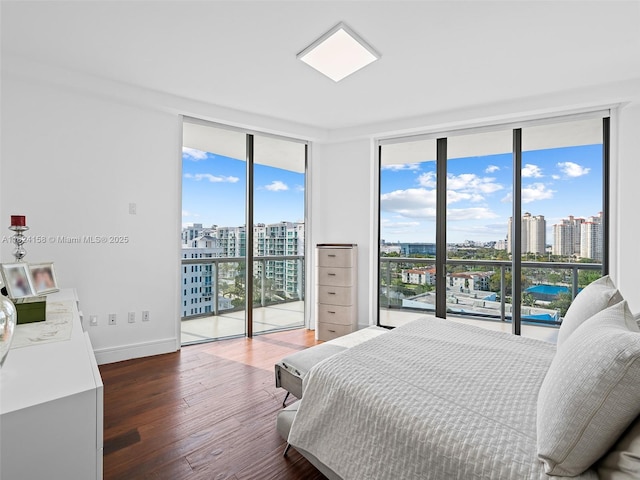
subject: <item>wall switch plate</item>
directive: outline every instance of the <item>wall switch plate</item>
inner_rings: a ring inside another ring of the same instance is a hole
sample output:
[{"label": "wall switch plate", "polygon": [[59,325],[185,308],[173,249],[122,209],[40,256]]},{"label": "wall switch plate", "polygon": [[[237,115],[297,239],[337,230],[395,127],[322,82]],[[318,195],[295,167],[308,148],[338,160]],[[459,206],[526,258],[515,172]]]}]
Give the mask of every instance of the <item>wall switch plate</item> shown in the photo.
[{"label": "wall switch plate", "polygon": [[109,325],[116,325],[116,314],[114,313],[112,313],[108,315],[108,321]]},{"label": "wall switch plate", "polygon": [[150,320],[150,316],[149,311],[143,311],[142,314],[142,321],[145,322]]},{"label": "wall switch plate", "polygon": [[135,312],[128,312],[128,322],[130,323],[134,323],[135,321]]},{"label": "wall switch plate", "polygon": [[98,316],[96,315],[90,315],[90,326],[97,326],[98,324]]},{"label": "wall switch plate", "polygon": [[137,213],[137,204],[135,203],[129,203],[129,214],[132,215],[136,215]]}]

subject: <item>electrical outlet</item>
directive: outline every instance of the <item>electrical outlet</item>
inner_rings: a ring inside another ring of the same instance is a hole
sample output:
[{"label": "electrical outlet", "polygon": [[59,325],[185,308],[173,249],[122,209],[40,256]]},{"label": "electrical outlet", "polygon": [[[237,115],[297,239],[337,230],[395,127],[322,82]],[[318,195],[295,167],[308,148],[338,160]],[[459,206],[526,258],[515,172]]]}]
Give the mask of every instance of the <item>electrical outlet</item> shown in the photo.
[{"label": "electrical outlet", "polygon": [[135,312],[128,312],[128,322],[131,323],[135,323]]},{"label": "electrical outlet", "polygon": [[97,326],[98,324],[98,316],[96,315],[90,315],[90,325],[93,326]]},{"label": "electrical outlet", "polygon": [[114,313],[112,313],[108,315],[108,321],[109,325],[116,325],[116,314]]},{"label": "electrical outlet", "polygon": [[142,321],[145,322],[150,320],[150,316],[149,311],[143,311],[142,314]]}]

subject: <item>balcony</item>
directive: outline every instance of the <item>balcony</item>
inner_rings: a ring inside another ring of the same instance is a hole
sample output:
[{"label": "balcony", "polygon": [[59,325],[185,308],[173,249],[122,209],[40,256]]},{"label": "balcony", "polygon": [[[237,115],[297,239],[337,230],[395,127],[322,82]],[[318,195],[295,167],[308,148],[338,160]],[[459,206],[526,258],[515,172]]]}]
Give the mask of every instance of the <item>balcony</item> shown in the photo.
[{"label": "balcony", "polygon": [[[510,262],[501,260],[473,260],[451,259],[447,261],[447,318],[496,330],[511,331]],[[584,282],[581,272],[588,272],[597,276],[602,268],[600,264],[526,261],[522,265],[523,277],[522,334],[554,342],[564,313]],[[244,286],[244,260],[237,258],[214,258],[210,259],[183,259],[183,265],[209,265],[212,269],[211,291],[203,292],[202,313],[181,317],[182,344],[195,343],[217,338],[245,335]],[[260,333],[304,327],[304,256],[263,256],[255,257],[254,280],[253,332]],[[416,258],[380,257],[380,324],[388,326],[397,326],[434,311],[435,287],[402,282],[402,272],[410,269],[424,270],[434,266],[434,259]],[[283,284],[268,276],[266,263],[275,261],[297,264],[298,276],[286,276],[287,282]],[[561,295],[565,297],[564,305],[552,299]],[[535,288],[545,285],[554,287],[551,291]]]},{"label": "balcony", "polygon": [[[200,295],[200,302],[183,308],[183,314],[194,308],[199,313],[182,315],[181,328],[182,345],[235,336],[245,335],[245,259],[236,257],[204,259],[182,259],[182,266],[192,265],[205,266],[211,270],[211,280],[207,282],[207,290]],[[286,329],[304,327],[304,256],[254,256],[253,323],[253,333],[262,333]],[[276,279],[271,276],[272,268],[266,269],[267,264],[273,266],[275,261],[295,265],[301,274],[295,278],[295,282],[283,282],[281,277]]]},{"label": "balcony", "polygon": [[[446,299],[447,318],[478,324],[487,328],[511,331],[511,282],[510,278],[511,262],[500,260],[472,260],[450,259],[446,261],[447,277],[445,282],[447,291]],[[599,264],[585,263],[523,261],[522,265],[521,320],[523,333],[547,327],[558,327],[562,321],[562,317],[580,288],[596,278],[603,267]],[[398,326],[426,313],[435,311],[434,259],[421,258],[380,257],[380,323],[389,326]],[[550,333],[544,337],[553,340],[558,333]]]}]

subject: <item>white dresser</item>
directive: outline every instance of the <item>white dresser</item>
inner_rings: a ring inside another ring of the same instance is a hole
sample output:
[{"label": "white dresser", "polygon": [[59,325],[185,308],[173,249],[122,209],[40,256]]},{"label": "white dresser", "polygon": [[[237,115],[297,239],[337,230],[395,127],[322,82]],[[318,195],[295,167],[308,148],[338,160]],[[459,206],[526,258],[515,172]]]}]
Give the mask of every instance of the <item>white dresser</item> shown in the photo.
[{"label": "white dresser", "polygon": [[[47,312],[54,308],[56,314],[66,316],[64,331],[71,330],[64,340],[38,343],[11,349],[0,372],[0,479],[5,480],[98,480],[102,478],[103,453],[103,385],[88,334],[83,331],[74,290],[64,290],[47,296]],[[48,326],[42,325],[43,339],[47,334]],[[27,326],[19,325],[17,329]]]},{"label": "white dresser", "polygon": [[317,253],[317,303],[316,307],[317,317],[317,324],[316,335],[318,340],[327,341],[355,331],[357,327],[357,246],[353,244],[318,244],[316,249]]}]

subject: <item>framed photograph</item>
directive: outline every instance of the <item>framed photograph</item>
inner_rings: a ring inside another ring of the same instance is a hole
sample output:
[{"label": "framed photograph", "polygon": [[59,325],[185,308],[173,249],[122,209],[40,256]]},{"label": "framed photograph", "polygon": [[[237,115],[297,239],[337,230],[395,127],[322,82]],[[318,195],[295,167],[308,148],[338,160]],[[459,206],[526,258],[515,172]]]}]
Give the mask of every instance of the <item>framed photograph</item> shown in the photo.
[{"label": "framed photograph", "polygon": [[9,297],[13,299],[18,299],[31,297],[36,295],[32,280],[31,274],[28,263],[15,263],[13,264],[2,264],[1,268],[3,280],[8,293]]},{"label": "framed photograph", "polygon": [[36,264],[29,264],[29,268],[33,286],[36,295],[42,295],[54,292],[59,290],[56,277],[53,263],[40,263]]}]

